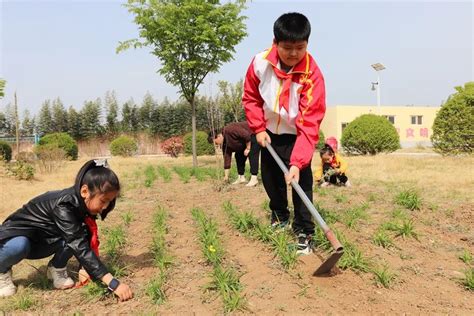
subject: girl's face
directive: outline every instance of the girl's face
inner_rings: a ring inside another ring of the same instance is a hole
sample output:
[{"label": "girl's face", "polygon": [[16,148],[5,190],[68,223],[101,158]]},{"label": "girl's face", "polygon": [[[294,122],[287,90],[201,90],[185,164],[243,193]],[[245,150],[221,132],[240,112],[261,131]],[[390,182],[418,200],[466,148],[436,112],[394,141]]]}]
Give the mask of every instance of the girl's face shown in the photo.
[{"label": "girl's face", "polygon": [[92,195],[87,186],[88,185],[83,185],[80,190],[82,198],[83,198],[85,203],[88,210],[91,215],[100,215],[103,210],[107,209],[111,201],[113,201],[117,197],[118,193],[117,191],[113,191],[105,193],[98,193],[92,196]]},{"label": "girl's face", "polygon": [[330,163],[332,160],[334,156],[334,155],[328,152],[324,153],[321,157],[322,162],[325,163]]}]

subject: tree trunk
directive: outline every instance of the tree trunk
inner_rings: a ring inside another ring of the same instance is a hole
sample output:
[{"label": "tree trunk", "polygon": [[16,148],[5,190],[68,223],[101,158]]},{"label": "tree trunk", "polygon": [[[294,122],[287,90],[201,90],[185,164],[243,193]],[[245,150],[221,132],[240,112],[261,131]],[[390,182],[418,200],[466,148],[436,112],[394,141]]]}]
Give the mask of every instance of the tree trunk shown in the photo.
[{"label": "tree trunk", "polygon": [[195,98],[193,95],[191,99],[192,115],[192,143],[193,163],[193,168],[196,168],[198,163],[197,161],[196,142],[196,113],[195,102]]},{"label": "tree trunk", "polygon": [[19,155],[20,151],[19,131],[19,122],[18,109],[17,98],[16,91],[14,95],[15,105],[15,124],[16,136],[17,152],[17,156]]}]

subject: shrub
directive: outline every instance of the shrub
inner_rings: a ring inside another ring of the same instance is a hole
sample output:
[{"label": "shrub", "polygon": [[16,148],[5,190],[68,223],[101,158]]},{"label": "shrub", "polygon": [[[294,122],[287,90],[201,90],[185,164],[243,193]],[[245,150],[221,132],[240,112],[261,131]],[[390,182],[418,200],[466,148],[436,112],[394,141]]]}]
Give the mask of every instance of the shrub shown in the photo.
[{"label": "shrub", "polygon": [[441,108],[437,114],[433,124],[433,133],[431,138],[435,151],[446,154],[472,153],[474,148],[474,139],[473,135],[474,127],[474,82],[468,82],[462,87],[455,87],[457,93],[451,95]]},{"label": "shrub", "polygon": [[4,160],[8,162],[11,160],[12,154],[12,149],[10,145],[6,142],[4,141],[0,141],[0,159]]},{"label": "shrub", "polygon": [[23,151],[19,153],[15,156],[15,160],[27,163],[33,163],[35,162],[37,158],[34,152],[29,152]]},{"label": "shrub", "polygon": [[34,176],[35,171],[34,167],[30,164],[22,161],[15,161],[17,162],[8,165],[7,169],[9,173],[15,177],[20,180],[29,180],[33,178]]},{"label": "shrub", "polygon": [[352,121],[343,131],[341,141],[342,146],[345,151],[350,154],[369,154],[374,155],[381,152],[391,152],[400,148],[400,142],[399,137],[395,128],[388,120],[383,117],[372,114],[364,114]]},{"label": "shrub", "polygon": [[167,154],[171,156],[172,157],[177,158],[179,154],[183,151],[184,144],[183,143],[183,139],[180,137],[176,136],[167,139],[163,142],[161,144],[161,148],[165,154]]},{"label": "shrub", "polygon": [[[197,131],[196,134],[196,152],[197,156],[204,155],[211,155],[215,153],[215,150],[214,145],[209,143],[207,139],[208,137],[207,133],[202,131]],[[189,155],[192,154],[192,133],[187,133],[184,137],[183,139],[184,143],[184,152]]]},{"label": "shrub", "polygon": [[78,148],[77,143],[69,134],[65,133],[51,133],[53,134],[48,134],[40,138],[39,143],[39,147],[46,145],[56,145],[60,148],[63,149],[67,157],[73,160],[77,160],[78,156]]},{"label": "shrub", "polygon": [[111,142],[109,147],[110,151],[113,156],[119,156],[128,157],[132,156],[137,152],[138,148],[137,144],[134,139],[131,138],[127,136],[120,136]]},{"label": "shrub", "polygon": [[35,146],[34,148],[34,152],[38,158],[38,164],[40,171],[45,172],[51,172],[58,169],[64,160],[65,160],[66,154],[65,150],[63,148],[59,148],[57,144],[45,144],[47,145]]},{"label": "shrub", "polygon": [[325,136],[322,130],[320,128],[319,133],[319,139],[317,145],[317,150],[321,150],[320,149],[324,148],[325,144]]}]

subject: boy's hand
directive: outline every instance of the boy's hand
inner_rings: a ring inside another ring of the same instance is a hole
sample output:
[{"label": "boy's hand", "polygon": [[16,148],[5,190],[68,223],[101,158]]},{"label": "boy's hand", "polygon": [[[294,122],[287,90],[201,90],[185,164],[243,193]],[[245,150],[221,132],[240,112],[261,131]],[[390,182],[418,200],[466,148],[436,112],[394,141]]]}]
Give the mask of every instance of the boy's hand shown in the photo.
[{"label": "boy's hand", "polygon": [[116,290],[114,292],[115,295],[117,295],[120,301],[126,301],[132,298],[133,296],[133,294],[129,286],[125,284],[121,283],[120,283]]},{"label": "boy's hand", "polygon": [[224,169],[224,176],[223,180],[224,182],[228,182],[229,180],[230,169]]},{"label": "boy's hand", "polygon": [[249,155],[250,151],[249,147],[248,149],[247,147],[244,151],[244,156],[248,157],[247,156]]},{"label": "boy's hand", "polygon": [[259,145],[263,147],[266,147],[266,144],[267,142],[271,144],[271,141],[270,137],[266,131],[263,131],[256,134],[256,139]]},{"label": "boy's hand", "polygon": [[300,169],[299,168],[295,166],[291,166],[287,175],[285,175],[285,179],[287,183],[287,184],[291,184],[292,180],[294,180],[297,182],[299,182]]}]

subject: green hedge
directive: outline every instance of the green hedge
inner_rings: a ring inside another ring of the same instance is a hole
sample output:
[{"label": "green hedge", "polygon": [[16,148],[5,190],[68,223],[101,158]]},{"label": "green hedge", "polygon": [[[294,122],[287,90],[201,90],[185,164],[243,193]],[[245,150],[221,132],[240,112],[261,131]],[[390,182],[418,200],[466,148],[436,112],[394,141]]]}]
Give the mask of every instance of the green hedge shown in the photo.
[{"label": "green hedge", "polygon": [[349,154],[369,154],[374,155],[381,152],[391,152],[400,148],[400,143],[399,136],[394,126],[384,117],[372,114],[365,114],[352,121],[344,130],[341,139],[341,144],[345,152]]},{"label": "green hedge", "polygon": [[109,147],[110,151],[113,156],[119,156],[128,157],[132,156],[137,153],[138,147],[138,146],[134,139],[131,138],[127,136],[120,136],[111,142]]},{"label": "green hedge", "polygon": [[[215,152],[214,145],[209,143],[207,140],[208,136],[206,132],[201,131],[197,131],[196,134],[196,151],[197,156],[204,155],[213,155]],[[184,153],[190,155],[192,155],[192,132],[185,134],[183,138],[184,144]]]},{"label": "green hedge", "polygon": [[11,160],[12,156],[12,149],[9,143],[8,143],[4,141],[0,141],[0,159],[2,159],[8,162]]},{"label": "green hedge", "polygon": [[77,143],[69,134],[65,133],[53,133],[51,134],[47,134],[40,138],[38,147],[45,146],[45,145],[56,146],[61,149],[63,149],[67,157],[73,160],[77,160],[78,156],[78,148]]}]

